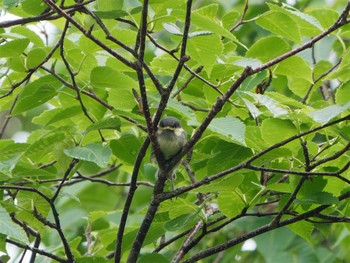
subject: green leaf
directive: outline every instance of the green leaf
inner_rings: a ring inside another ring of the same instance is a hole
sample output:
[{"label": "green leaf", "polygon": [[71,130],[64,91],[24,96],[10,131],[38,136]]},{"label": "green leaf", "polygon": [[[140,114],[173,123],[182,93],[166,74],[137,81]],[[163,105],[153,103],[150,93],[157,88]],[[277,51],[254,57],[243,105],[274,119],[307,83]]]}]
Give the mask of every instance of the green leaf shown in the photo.
[{"label": "green leaf", "polygon": [[138,89],[138,83],[132,78],[109,67],[95,67],[91,72],[90,80],[92,85],[96,88],[107,88],[109,96],[108,99],[108,103],[109,103],[116,108],[130,109],[136,106],[136,102],[132,93],[132,88]]},{"label": "green leaf", "polygon": [[6,9],[10,9],[17,6],[20,2],[22,0],[3,0],[4,6]]},{"label": "green leaf", "polygon": [[291,76],[292,77],[288,77],[288,88],[296,95],[301,98],[303,98],[307,93],[310,86],[311,85],[309,81],[302,78],[295,77],[295,78]]},{"label": "green leaf", "polygon": [[272,160],[283,158],[290,158],[293,156],[292,151],[286,148],[277,148],[268,152],[258,159],[258,161],[261,161],[261,165],[270,165]]},{"label": "green leaf", "polygon": [[229,10],[229,12],[224,15],[222,19],[222,23],[225,28],[227,29],[231,29],[234,24],[235,21],[239,21],[238,20],[240,16],[240,13],[237,11],[233,10]]},{"label": "green leaf", "polygon": [[8,42],[4,44],[0,45],[0,57],[8,57],[21,56],[24,51],[29,44],[30,42],[28,38],[21,38],[23,39],[18,39]]},{"label": "green leaf", "polygon": [[25,1],[21,1],[21,6],[24,12],[29,13],[27,14],[33,15],[35,16],[41,14],[47,7],[48,9],[48,5],[44,4],[46,3],[40,0],[23,0]]},{"label": "green leaf", "polygon": [[326,29],[334,24],[337,19],[338,19],[339,15],[337,11],[333,9],[331,9],[325,6],[320,7],[318,6],[312,6],[314,7],[309,7],[306,12],[306,13],[311,15],[317,19],[320,23],[322,25],[323,29]]},{"label": "green leaf", "polygon": [[277,36],[266,36],[268,37],[261,38],[250,47],[246,54],[246,58],[247,57],[255,58],[264,63],[281,55],[291,50],[291,48],[288,42],[282,38]]},{"label": "green leaf", "polygon": [[51,145],[54,145],[59,142],[60,142],[66,138],[65,134],[61,132],[57,131],[58,132],[53,131],[53,132],[48,134],[41,137],[29,146],[25,153],[25,155],[27,155],[42,154],[42,155],[48,152],[53,150]]},{"label": "green leaf", "polygon": [[262,134],[263,139],[270,145],[280,142],[284,140],[297,134],[297,130],[293,123],[289,120],[275,119],[267,119],[262,122],[261,128]]},{"label": "green leaf", "polygon": [[27,165],[20,163],[18,163],[14,169],[12,171],[13,176],[17,178],[15,179],[23,180],[23,178],[29,179],[30,178],[36,178],[40,177],[42,179],[48,178],[52,178],[56,177],[57,174],[56,173],[52,173],[43,169],[40,169],[36,167],[33,166],[35,165]]},{"label": "green leaf", "polygon": [[27,69],[31,69],[36,67],[40,64],[42,63],[46,56],[47,55],[45,49],[41,48],[33,48],[35,49],[31,49],[29,53],[27,54],[26,65]]},{"label": "green leaf", "polygon": [[121,123],[120,119],[115,116],[111,116],[111,117],[106,118],[94,123],[89,126],[86,130],[88,132],[95,130],[106,129],[116,130],[120,131]]},{"label": "green leaf", "polygon": [[243,100],[249,111],[253,118],[256,119],[259,115],[263,114],[262,113],[253,103],[248,100],[243,98]]},{"label": "green leaf", "polygon": [[245,48],[246,48],[229,30],[225,29],[217,19],[215,19],[214,15],[217,11],[218,7],[217,4],[207,5],[206,7],[195,10],[192,14],[191,20],[191,24],[195,25],[197,27],[202,29],[207,30],[218,35],[218,36],[222,36],[231,40]]},{"label": "green leaf", "polygon": [[220,36],[212,34],[213,35],[202,35],[190,38],[188,41],[188,51],[193,59],[200,63],[199,64],[204,66],[204,70],[210,75],[213,67],[216,62],[217,58],[222,54],[223,49],[223,45],[221,41]]},{"label": "green leaf", "polygon": [[262,65],[262,63],[258,60],[254,58],[244,58],[242,59],[241,59],[234,61],[233,65],[234,65],[245,68],[246,67],[248,66],[252,68],[253,69],[258,67]]},{"label": "green leaf", "polygon": [[76,105],[76,106],[67,107],[63,108],[58,108],[50,110],[47,110],[42,113],[38,116],[34,117],[32,121],[34,124],[43,125],[47,125],[75,116],[81,113],[81,106]]},{"label": "green leaf", "polygon": [[145,254],[141,256],[137,263],[151,263],[149,262],[156,263],[167,263],[170,261],[161,254],[156,253],[152,253],[150,254]]},{"label": "green leaf", "polygon": [[231,218],[235,216],[239,215],[246,206],[246,204],[243,200],[243,198],[242,194],[235,191],[221,191],[218,198],[218,203],[220,210],[226,217]]},{"label": "green leaf", "polygon": [[283,115],[288,114],[288,111],[285,109],[279,106],[280,105],[278,102],[271,98],[267,95],[255,94],[249,92],[245,92],[249,95],[254,98],[256,103],[264,106],[272,113],[274,117],[277,117]]},{"label": "green leaf", "polygon": [[292,224],[288,225],[288,228],[301,237],[310,243],[312,243],[311,235],[314,229],[314,227],[312,223],[304,221],[299,221]]},{"label": "green leaf", "polygon": [[174,232],[172,231],[177,231],[188,228],[192,224],[196,221],[197,216],[195,214],[191,213],[189,214],[184,214],[173,219],[172,219],[164,224],[164,228],[168,231]]},{"label": "green leaf", "polygon": [[24,58],[20,56],[15,56],[17,57],[11,57],[7,59],[7,66],[11,69],[18,72],[25,72],[26,70]]},{"label": "green leaf", "polygon": [[77,263],[108,263],[109,261],[103,257],[95,256],[86,256],[82,257],[77,257],[75,258]]},{"label": "green leaf", "polygon": [[12,112],[12,115],[17,115],[20,113],[27,111],[43,104],[52,98],[57,94],[57,91],[62,85],[56,78],[51,75],[47,75],[43,77],[30,83],[26,86],[24,88],[19,95],[18,100]]},{"label": "green leaf", "polygon": [[345,104],[350,101],[350,81],[345,83],[344,83],[340,85],[340,86],[336,91],[335,97],[336,99],[337,104]]},{"label": "green leaf", "polygon": [[296,43],[301,44],[301,37],[298,24],[291,18],[287,15],[279,12],[273,11],[268,11],[263,15],[256,20],[256,24],[265,29],[271,32],[284,37],[291,40]]},{"label": "green leaf", "polygon": [[287,105],[298,108],[306,108],[305,104],[302,103],[292,98],[277,92],[268,92],[264,94],[269,97],[282,104],[283,105]]},{"label": "green leaf", "polygon": [[219,140],[216,139],[215,144],[210,147],[210,153],[214,155],[214,156],[208,159],[207,170],[207,174],[214,174],[220,172],[225,169],[232,167],[238,164],[252,155],[252,150],[249,148],[241,146],[235,143],[231,143],[227,141]]},{"label": "green leaf", "polygon": [[25,37],[29,39],[31,43],[32,43],[36,46],[40,47],[44,47],[45,45],[43,41],[37,33],[25,26],[21,25],[21,26],[12,27],[11,32],[12,33],[18,34]]},{"label": "green leaf", "polygon": [[322,109],[309,113],[308,115],[317,122],[324,124],[328,123],[330,120],[347,110],[350,106],[350,102],[349,102],[345,105],[332,105]]},{"label": "green leaf", "polygon": [[162,24],[164,28],[167,32],[168,32],[172,34],[178,35],[182,35],[182,33],[179,27],[177,27],[177,25],[173,23],[164,23]]},{"label": "green leaf", "polygon": [[298,26],[301,35],[304,36],[313,36],[318,34],[322,32],[323,30],[322,26],[316,18],[310,15],[304,13],[286,4],[283,4],[283,8],[277,5],[269,3],[267,3],[270,9],[280,13],[282,13],[288,16],[296,22]]},{"label": "green leaf", "polygon": [[297,56],[293,56],[279,63],[277,69],[275,70],[275,74],[278,74],[286,76],[293,78],[298,78],[306,80],[311,83],[313,82],[312,75],[312,71],[309,64],[303,59],[301,57]]},{"label": "green leaf", "polygon": [[120,10],[123,6],[123,2],[125,1],[105,0],[97,0],[97,9],[100,11],[116,10]]},{"label": "green leaf", "polygon": [[246,146],[245,139],[245,127],[244,123],[237,119],[233,117],[227,117],[223,118],[216,118],[212,121],[208,127],[208,129],[212,131],[220,134],[224,136],[225,138],[230,140],[236,142],[241,145]]},{"label": "green leaf", "polygon": [[350,80],[349,74],[348,73],[350,69],[350,48],[348,48],[342,55],[342,59],[340,64],[336,70],[331,73],[332,74],[327,75],[326,79],[331,80],[338,78],[343,82],[346,82]]},{"label": "green leaf", "polygon": [[123,10],[111,10],[109,11],[94,11],[93,13],[99,17],[99,18],[104,19],[114,19],[126,16],[129,14]]},{"label": "green leaf", "polygon": [[20,153],[23,153],[29,146],[29,144],[23,143],[16,143],[12,140],[0,140],[0,150],[1,154],[0,156],[0,160],[5,160],[11,158]]},{"label": "green leaf", "polygon": [[[16,196],[18,212],[16,212],[16,217],[21,220],[32,226],[35,230],[40,230],[45,226],[34,216],[33,212],[34,208],[39,213],[45,218],[48,214],[50,210],[50,206],[44,198],[35,193],[24,191],[20,191]],[[48,188],[44,187],[38,187],[38,190],[45,194],[45,195],[49,197],[53,194]]]},{"label": "green leaf", "polygon": [[77,159],[92,162],[96,164],[100,167],[105,169],[108,165],[109,160],[111,155],[111,151],[108,145],[94,144],[87,144],[89,145],[70,148],[65,150],[64,153],[69,156]]},{"label": "green leaf", "polygon": [[135,161],[140,145],[140,141],[132,134],[124,134],[117,140],[113,140],[110,142],[110,146],[114,155],[118,158],[130,165],[133,165]]},{"label": "green leaf", "polygon": [[225,178],[218,181],[213,182],[208,185],[206,185],[199,187],[196,191],[203,193],[204,192],[211,192],[215,193],[216,192],[226,191],[230,191],[236,188],[243,182],[244,178],[244,174],[235,173],[235,174],[230,175],[225,177]]},{"label": "green leaf", "polygon": [[[318,62],[317,63],[314,67],[313,73],[313,77],[315,80],[322,76],[323,74],[332,68],[333,64],[329,61],[322,60]],[[321,80],[326,77],[324,75],[323,78]]]},{"label": "green leaf", "polygon": [[291,186],[288,184],[278,183],[280,184],[269,184],[265,189],[267,192],[268,190],[284,193],[291,193]]},{"label": "green leaf", "polygon": [[170,56],[168,54],[164,54],[159,56],[154,57],[154,58],[151,63],[152,69],[154,72],[154,73],[166,76],[172,76],[178,64],[178,62]]},{"label": "green leaf", "polygon": [[326,192],[319,192],[306,196],[305,195],[302,199],[298,199],[294,202],[301,204],[314,204],[327,205],[331,205],[336,203],[340,200],[339,199],[330,193]]},{"label": "green leaf", "polygon": [[25,244],[29,242],[27,237],[23,229],[18,225],[14,223],[10,217],[5,209],[1,206],[0,207],[0,233],[5,235],[9,237],[9,238],[13,238]]}]

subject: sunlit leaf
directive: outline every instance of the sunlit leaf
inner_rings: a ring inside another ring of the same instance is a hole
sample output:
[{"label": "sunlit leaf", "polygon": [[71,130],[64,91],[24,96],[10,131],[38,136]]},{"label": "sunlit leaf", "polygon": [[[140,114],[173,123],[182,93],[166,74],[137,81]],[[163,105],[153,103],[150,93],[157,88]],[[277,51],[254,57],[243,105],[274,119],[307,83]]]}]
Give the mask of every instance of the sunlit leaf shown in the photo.
[{"label": "sunlit leaf", "polygon": [[280,142],[293,136],[297,134],[297,130],[293,123],[289,120],[275,119],[270,118],[272,119],[267,119],[262,122],[261,128],[262,132],[262,136],[267,143],[272,144]]},{"label": "sunlit leaf", "polygon": [[274,11],[271,11],[267,12],[256,21],[257,24],[263,28],[270,31],[271,32],[284,37],[293,41],[296,43],[300,44],[301,42],[301,37],[298,25],[294,20],[287,15],[279,12]]},{"label": "sunlit leaf", "polygon": [[316,122],[318,122],[322,124],[326,124],[327,123],[332,119],[345,111],[350,107],[350,103],[345,104],[347,105],[332,105],[322,109],[309,113],[309,116],[313,118]]},{"label": "sunlit leaf", "polygon": [[95,15],[102,19],[114,19],[128,15],[128,13],[122,10],[112,10],[108,11],[94,11]]},{"label": "sunlit leaf", "polygon": [[87,144],[89,145],[71,148],[64,150],[65,154],[73,158],[75,158],[81,160],[92,162],[103,168],[107,167],[111,154],[112,153],[108,145],[94,144]]},{"label": "sunlit leaf", "polygon": [[218,204],[223,214],[228,217],[231,218],[235,216],[239,215],[246,206],[246,204],[244,201],[243,196],[241,193],[234,191],[222,191],[219,195],[218,200]]},{"label": "sunlit leaf", "polygon": [[[58,90],[61,86],[61,84],[56,78],[51,75],[47,75],[37,80],[32,82],[26,86],[24,88],[20,94],[17,102],[12,112],[13,115],[16,115],[25,111],[27,111],[43,104],[52,98],[56,95]],[[32,98],[35,97],[35,99]]]},{"label": "sunlit leaf", "polygon": [[109,129],[116,130],[120,131],[121,122],[120,119],[114,116],[104,119],[101,120],[91,125],[87,128],[87,132],[89,132],[94,130],[105,129]]},{"label": "sunlit leaf", "polygon": [[245,125],[239,120],[233,117],[228,117],[224,118],[215,118],[208,127],[209,129],[222,135],[233,141],[245,146]]},{"label": "sunlit leaf", "polygon": [[9,57],[18,56],[22,54],[22,53],[26,48],[29,44],[30,42],[28,38],[24,38],[20,39],[17,39],[0,45],[0,57]]}]

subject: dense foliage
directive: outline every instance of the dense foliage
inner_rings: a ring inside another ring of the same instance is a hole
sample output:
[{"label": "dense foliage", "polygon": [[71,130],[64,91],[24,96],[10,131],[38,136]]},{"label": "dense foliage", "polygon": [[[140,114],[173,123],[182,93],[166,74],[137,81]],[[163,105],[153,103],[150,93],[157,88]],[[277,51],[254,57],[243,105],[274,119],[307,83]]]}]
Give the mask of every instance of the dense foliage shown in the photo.
[{"label": "dense foliage", "polygon": [[[89,0],[0,0],[2,15],[0,25],[0,247],[2,262],[110,262],[234,262],[301,262],[350,262],[349,213],[350,182],[349,159],[350,55],[349,46],[350,30],[350,1],[239,1],[145,0],[141,1]],[[177,116],[188,134],[188,142],[180,153],[169,163],[165,162],[156,142],[155,131],[161,116]],[[182,165],[177,174],[174,191],[167,177],[172,165],[182,158]],[[152,146],[159,165],[159,177],[154,177],[157,167],[149,162]],[[247,240],[257,246],[247,249]]]}]

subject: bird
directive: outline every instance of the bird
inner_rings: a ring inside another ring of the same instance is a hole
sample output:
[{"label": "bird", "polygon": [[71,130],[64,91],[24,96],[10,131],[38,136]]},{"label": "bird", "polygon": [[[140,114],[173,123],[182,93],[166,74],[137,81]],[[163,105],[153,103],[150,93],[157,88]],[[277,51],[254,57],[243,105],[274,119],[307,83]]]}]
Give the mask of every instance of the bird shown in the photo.
[{"label": "bird", "polygon": [[[186,142],[187,133],[182,127],[180,121],[176,118],[171,116],[167,116],[162,119],[159,123],[156,133],[156,138],[161,152],[166,162],[170,162],[172,158],[178,154],[182,149]],[[175,175],[178,168],[182,160],[180,160],[169,173],[170,178],[169,178],[172,184],[172,189],[175,190],[174,183]],[[154,154],[152,151],[151,158],[151,162],[158,165]],[[158,177],[159,168],[156,174]]]}]

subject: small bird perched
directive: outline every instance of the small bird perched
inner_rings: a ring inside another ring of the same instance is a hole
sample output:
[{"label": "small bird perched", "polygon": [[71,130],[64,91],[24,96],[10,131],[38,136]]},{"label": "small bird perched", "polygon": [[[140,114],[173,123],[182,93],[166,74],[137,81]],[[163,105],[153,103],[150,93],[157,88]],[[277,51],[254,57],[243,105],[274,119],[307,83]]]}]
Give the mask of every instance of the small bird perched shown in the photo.
[{"label": "small bird perched", "polygon": [[[157,141],[161,152],[163,154],[165,161],[170,161],[175,155],[181,151],[186,142],[186,135],[187,135],[186,131],[182,128],[180,123],[178,119],[174,117],[164,117],[160,122],[156,134]],[[168,178],[171,180],[173,191],[174,189],[174,184],[173,180],[175,176],[177,169],[181,162],[181,159],[174,167],[170,173],[171,178]],[[151,162],[157,164],[156,158],[152,152],[151,158]],[[157,170],[156,177],[158,174]]]}]

